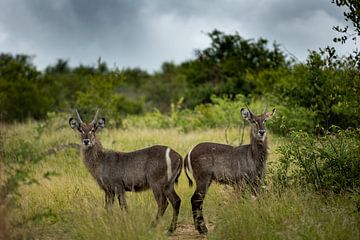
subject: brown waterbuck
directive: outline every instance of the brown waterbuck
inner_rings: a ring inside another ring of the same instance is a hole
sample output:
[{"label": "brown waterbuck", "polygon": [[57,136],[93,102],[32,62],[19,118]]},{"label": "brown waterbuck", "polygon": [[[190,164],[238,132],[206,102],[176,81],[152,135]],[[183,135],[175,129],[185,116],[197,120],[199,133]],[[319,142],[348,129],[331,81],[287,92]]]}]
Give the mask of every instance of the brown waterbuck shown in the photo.
[{"label": "brown waterbuck", "polygon": [[92,122],[88,124],[82,121],[77,110],[77,120],[73,118],[68,119],[71,128],[78,131],[81,136],[83,158],[85,165],[100,187],[105,193],[105,209],[114,203],[115,196],[118,197],[120,207],[126,210],[127,206],[125,196],[125,191],[140,191],[150,189],[152,190],[158,206],[156,218],[153,224],[163,215],[168,205],[168,200],[172,204],[173,210],[173,216],[169,231],[171,232],[175,230],[181,202],[180,198],[176,193],[174,189],[174,184],[177,180],[180,174],[182,166],[182,158],[177,152],[166,146],[162,146],[158,145],[131,152],[120,152],[103,149],[101,144],[97,136],[98,131],[105,127],[105,118],[98,119],[98,110]]},{"label": "brown waterbuck", "polygon": [[233,185],[237,190],[248,184],[256,195],[265,172],[268,146],[265,126],[265,122],[274,115],[276,110],[256,116],[248,109],[242,108],[241,113],[243,118],[252,124],[250,136],[251,143],[247,145],[236,146],[236,147],[228,145],[208,142],[201,143],[195,146],[187,155],[184,160],[184,167],[186,175],[189,181],[189,185],[192,186],[192,180],[189,178],[188,171],[193,175],[196,183],[196,189],[191,199],[192,209],[195,228],[202,234],[206,234],[208,230],[204,222],[202,210],[203,200],[212,181],[225,184]]}]

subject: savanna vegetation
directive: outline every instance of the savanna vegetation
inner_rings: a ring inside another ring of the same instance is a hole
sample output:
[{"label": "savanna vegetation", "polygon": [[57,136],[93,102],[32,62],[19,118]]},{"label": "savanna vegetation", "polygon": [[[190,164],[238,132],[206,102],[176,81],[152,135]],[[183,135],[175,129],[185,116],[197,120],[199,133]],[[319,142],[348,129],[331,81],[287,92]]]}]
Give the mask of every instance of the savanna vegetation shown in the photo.
[{"label": "savanna vegetation", "polygon": [[[192,239],[199,237],[192,225],[190,198],[194,189],[189,187],[183,174],[176,189],[182,199],[178,230],[171,237],[164,234],[172,212],[168,211],[156,228],[149,227],[157,209],[151,192],[128,193],[129,212],[122,212],[117,205],[109,211],[104,210],[102,194],[80,160],[78,137],[69,127],[68,120],[76,107],[89,122],[98,107],[109,123],[100,135],[104,148],[129,151],[156,144],[169,145],[183,155],[199,142],[208,141],[237,145],[249,142],[249,129],[240,117],[240,109],[247,105],[258,113],[275,106],[278,114],[268,123],[270,148],[267,173],[262,192],[256,201],[248,194],[238,195],[229,187],[213,184],[206,198],[204,208],[207,224],[210,228],[208,239],[360,239],[360,107],[360,57],[357,49],[347,56],[338,56],[334,47],[326,47],[317,51],[310,51],[306,62],[300,62],[283,52],[277,43],[269,44],[266,39],[246,40],[237,33],[229,34],[215,30],[206,35],[212,40],[207,48],[195,51],[194,58],[180,64],[165,62],[159,71],[152,73],[136,68],[123,69],[111,68],[100,58],[95,65],[70,67],[67,60],[60,59],[41,72],[32,63],[32,56],[0,53],[0,239]],[[333,26],[340,35],[333,40],[341,44],[352,44],[359,35],[359,1],[334,1],[335,5],[345,7],[344,16],[348,27]]]}]

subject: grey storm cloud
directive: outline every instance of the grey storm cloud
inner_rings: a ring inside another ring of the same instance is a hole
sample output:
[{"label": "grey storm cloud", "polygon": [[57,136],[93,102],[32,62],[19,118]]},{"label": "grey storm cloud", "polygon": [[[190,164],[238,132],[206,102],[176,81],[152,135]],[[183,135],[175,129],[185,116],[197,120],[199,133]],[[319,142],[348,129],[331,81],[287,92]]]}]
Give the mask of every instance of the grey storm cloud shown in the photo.
[{"label": "grey storm cloud", "polygon": [[[263,37],[281,44],[288,51],[295,55],[301,60],[305,60],[308,49],[316,50],[329,44],[336,33],[331,30],[332,26],[344,23],[341,10],[327,0],[302,0],[259,0],[255,1],[237,0],[180,0],[176,1],[158,0],[107,0],[103,1],[91,0],[0,0],[0,7],[3,11],[0,15],[0,52],[23,53],[35,56],[34,63],[41,68],[54,63],[58,58],[69,59],[71,65],[84,64],[94,64],[99,56],[110,65],[114,64],[119,67],[140,67],[151,71],[159,69],[163,61],[172,61],[179,62],[192,58],[194,49],[204,48],[209,45],[209,39],[204,33],[209,32],[216,28],[227,33],[238,33],[245,38],[256,38]],[[351,50],[343,48],[344,53]]]}]

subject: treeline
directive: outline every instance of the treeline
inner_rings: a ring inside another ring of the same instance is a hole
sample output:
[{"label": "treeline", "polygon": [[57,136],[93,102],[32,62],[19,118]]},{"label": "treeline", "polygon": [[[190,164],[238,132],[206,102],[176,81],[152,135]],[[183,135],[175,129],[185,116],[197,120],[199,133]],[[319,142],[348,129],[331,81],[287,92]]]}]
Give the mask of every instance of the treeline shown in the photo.
[{"label": "treeline", "polygon": [[299,63],[287,57],[274,42],[270,47],[266,39],[250,40],[243,39],[239,34],[228,34],[215,30],[208,34],[211,40],[210,46],[202,50],[196,50],[194,59],[178,64],[167,62],[163,64],[160,70],[152,74],[138,68],[118,69],[110,69],[107,64],[99,59],[96,66],[84,66],[70,67],[67,60],[59,60],[42,71],[37,70],[31,61],[31,57],[23,55],[0,54],[0,119],[5,122],[22,121],[31,118],[38,120],[46,118],[48,112],[67,112],[76,107],[86,114],[92,114],[96,108],[101,108],[104,114],[113,119],[120,125],[125,116],[158,113],[172,113],[176,104],[176,111],[187,113],[218,104],[220,98],[230,102],[235,101],[241,96],[243,104],[255,104],[260,112],[265,106],[276,106],[280,109],[278,125],[275,131],[285,134],[294,129],[315,132],[316,126],[328,129],[332,124],[342,128],[359,127],[360,121],[358,117],[360,97],[359,69],[349,59],[341,59],[334,53],[330,55],[326,52],[310,52],[306,63]]}]

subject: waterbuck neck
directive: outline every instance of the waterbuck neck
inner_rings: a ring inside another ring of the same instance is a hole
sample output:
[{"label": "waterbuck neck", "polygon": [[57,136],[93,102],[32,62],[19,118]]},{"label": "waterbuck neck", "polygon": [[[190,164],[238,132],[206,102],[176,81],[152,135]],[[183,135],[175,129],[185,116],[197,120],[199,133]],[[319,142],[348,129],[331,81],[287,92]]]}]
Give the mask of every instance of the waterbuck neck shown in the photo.
[{"label": "waterbuck neck", "polygon": [[95,170],[101,163],[101,161],[103,157],[103,151],[101,143],[98,141],[94,141],[94,142],[92,145],[92,146],[85,148],[82,149],[83,155],[83,159],[86,166],[92,174],[93,174]]},{"label": "waterbuck neck", "polygon": [[265,164],[267,157],[268,151],[268,147],[267,136],[265,135],[263,139],[264,140],[259,140],[256,136],[255,130],[252,126],[250,139],[251,143],[251,152],[254,160]]}]

